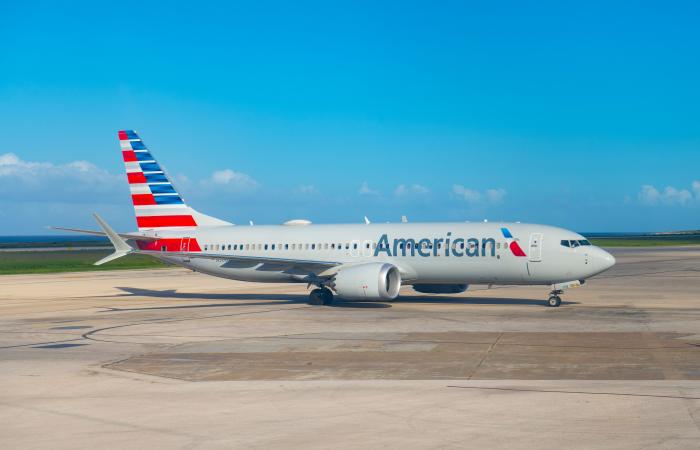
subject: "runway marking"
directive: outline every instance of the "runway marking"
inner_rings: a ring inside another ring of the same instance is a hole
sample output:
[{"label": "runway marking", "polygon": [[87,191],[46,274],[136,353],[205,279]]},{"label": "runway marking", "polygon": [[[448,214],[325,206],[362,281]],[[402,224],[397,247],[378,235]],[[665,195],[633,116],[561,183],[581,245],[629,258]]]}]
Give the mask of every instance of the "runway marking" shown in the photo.
[{"label": "runway marking", "polygon": [[121,344],[149,344],[147,343],[112,341],[108,340],[96,339],[93,335],[103,331],[140,325],[158,323],[171,323],[195,320],[203,320],[215,318],[239,316],[242,315],[261,314],[265,313],[309,308],[309,305],[292,308],[282,308],[267,310],[236,313],[215,315],[211,316],[199,317],[180,318],[176,319],[160,318],[142,321],[140,322],[118,325],[96,329],[90,331],[82,334],[82,338],[99,342],[107,342]]},{"label": "runway marking", "polygon": [[493,387],[446,385],[446,387],[451,388],[481,390],[511,391],[518,392],[549,393],[571,394],[594,395],[621,396],[638,397],[664,398],[669,399],[694,400],[700,400],[700,397],[683,396],[679,395],[647,394],[628,393],[606,392],[595,392],[577,391],[557,390],[518,388],[503,388]]},{"label": "runway marking", "polygon": [[500,332],[496,339],[493,341],[482,357],[477,365],[467,379],[471,380],[473,376],[477,373],[479,369],[488,357],[492,351],[496,346],[504,334],[504,332]]}]

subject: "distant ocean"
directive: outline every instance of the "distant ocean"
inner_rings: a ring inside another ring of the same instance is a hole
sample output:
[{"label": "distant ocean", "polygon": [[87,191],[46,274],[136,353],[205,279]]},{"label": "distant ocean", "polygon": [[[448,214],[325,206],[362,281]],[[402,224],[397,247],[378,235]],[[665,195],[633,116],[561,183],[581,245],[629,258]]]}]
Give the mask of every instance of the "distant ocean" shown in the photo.
[{"label": "distant ocean", "polygon": [[0,236],[0,250],[43,248],[76,248],[110,246],[109,242],[106,237],[96,236],[77,235],[73,236],[69,235],[46,235],[40,236]]}]

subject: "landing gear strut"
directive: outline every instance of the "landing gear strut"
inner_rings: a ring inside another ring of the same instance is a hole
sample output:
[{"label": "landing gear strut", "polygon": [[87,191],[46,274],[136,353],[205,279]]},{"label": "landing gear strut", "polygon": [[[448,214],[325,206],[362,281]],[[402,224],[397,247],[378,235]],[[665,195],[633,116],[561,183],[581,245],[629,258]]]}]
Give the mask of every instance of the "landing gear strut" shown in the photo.
[{"label": "landing gear strut", "polygon": [[549,297],[547,301],[547,306],[552,307],[559,307],[561,304],[561,299],[559,295],[563,293],[563,291],[559,290],[555,290],[551,292]]},{"label": "landing gear strut", "polygon": [[309,305],[327,305],[332,303],[334,295],[330,289],[324,287],[312,290],[309,295]]}]

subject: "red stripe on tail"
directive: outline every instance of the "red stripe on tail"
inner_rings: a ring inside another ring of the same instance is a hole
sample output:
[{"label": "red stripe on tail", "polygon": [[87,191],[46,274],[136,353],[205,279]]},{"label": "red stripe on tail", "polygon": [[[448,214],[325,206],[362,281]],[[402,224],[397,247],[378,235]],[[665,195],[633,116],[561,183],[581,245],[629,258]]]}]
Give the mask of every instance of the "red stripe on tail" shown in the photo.
[{"label": "red stripe on tail", "polygon": [[198,226],[191,215],[177,215],[175,216],[144,216],[136,217],[138,227],[141,228],[176,227],[181,226]]},{"label": "red stripe on tail", "polygon": [[127,173],[128,183],[131,184],[142,184],[147,183],[147,181],[143,172],[133,172],[131,173]]},{"label": "red stripe on tail", "polygon": [[156,205],[155,197],[151,194],[132,194],[132,200],[134,205]]},{"label": "red stripe on tail", "polygon": [[164,247],[166,252],[179,252],[183,251],[198,252],[202,250],[195,238],[191,238],[187,241],[188,238],[168,238],[166,239],[161,239],[157,241],[147,242],[139,241],[137,242],[139,249],[143,250],[162,251]]},{"label": "red stripe on tail", "polygon": [[125,150],[127,151],[123,151],[123,156],[124,162],[133,162],[137,161],[137,159],[133,150]]}]

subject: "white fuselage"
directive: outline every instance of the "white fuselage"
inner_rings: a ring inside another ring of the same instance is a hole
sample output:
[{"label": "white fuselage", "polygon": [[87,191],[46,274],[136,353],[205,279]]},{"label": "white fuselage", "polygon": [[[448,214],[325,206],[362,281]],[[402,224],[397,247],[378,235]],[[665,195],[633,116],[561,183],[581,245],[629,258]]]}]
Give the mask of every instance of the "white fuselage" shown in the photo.
[{"label": "white fuselage", "polygon": [[[253,256],[300,260],[338,262],[345,266],[373,262],[387,262],[400,269],[403,284],[433,283],[438,284],[463,283],[546,285],[586,279],[610,268],[614,263],[614,258],[604,250],[590,245],[564,246],[561,241],[585,241],[585,237],[573,232],[552,226],[515,223],[410,223],[386,224],[234,226],[196,227],[189,231],[161,230],[145,235],[182,239],[182,249],[187,250],[196,241],[202,252],[223,255],[221,259],[200,259],[169,255],[165,252],[158,256],[163,260],[218,277],[257,282],[302,282],[308,272],[284,263],[233,261],[223,258],[227,255]],[[511,250],[510,241],[516,241],[526,256],[518,256]],[[504,234],[504,227],[513,236],[509,239]]]}]

